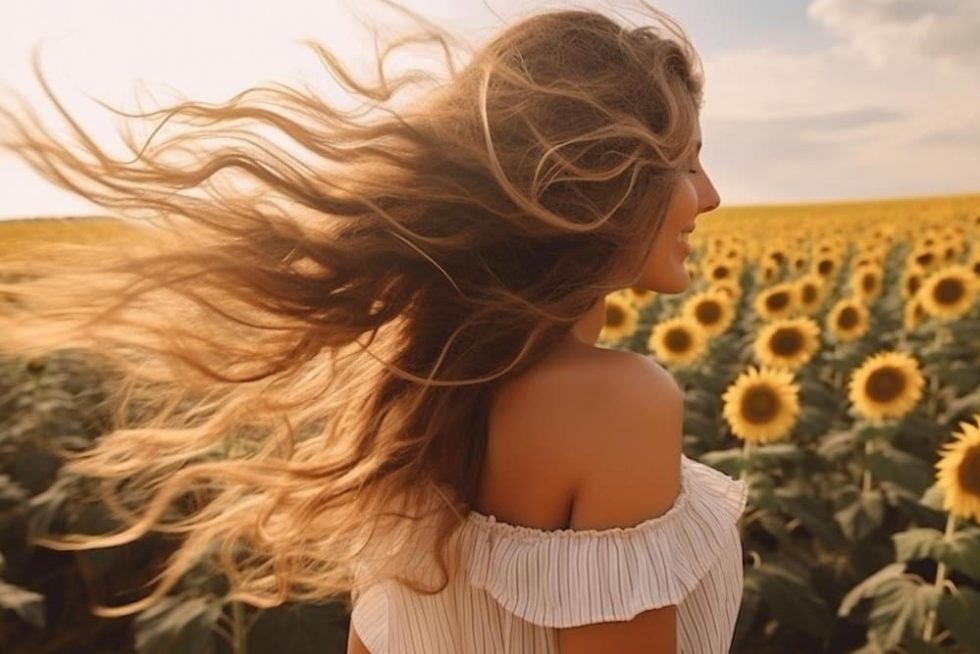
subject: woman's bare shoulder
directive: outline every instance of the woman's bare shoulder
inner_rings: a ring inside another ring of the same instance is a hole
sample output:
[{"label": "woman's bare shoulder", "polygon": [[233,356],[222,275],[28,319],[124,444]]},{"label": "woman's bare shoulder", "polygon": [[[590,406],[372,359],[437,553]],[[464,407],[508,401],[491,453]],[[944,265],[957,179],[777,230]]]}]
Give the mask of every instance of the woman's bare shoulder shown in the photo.
[{"label": "woman's bare shoulder", "polygon": [[540,393],[556,392],[560,395],[581,393],[588,395],[600,389],[616,389],[642,378],[651,383],[662,383],[668,385],[677,385],[668,371],[650,357],[634,351],[582,346],[581,348],[567,349],[544,360],[540,366],[531,370],[527,381]]},{"label": "woman's bare shoulder", "polygon": [[637,422],[639,410],[649,414],[648,399],[651,395],[673,396],[674,381],[670,374],[651,359],[635,352],[583,347],[571,348],[547,358],[499,391],[491,408],[485,468],[476,509],[484,513],[494,513],[502,521],[545,529],[569,526],[571,505],[586,462],[608,451],[623,451],[627,446],[611,448],[613,441],[627,437],[618,422]]},{"label": "woman's bare shoulder", "polygon": [[586,346],[567,347],[546,357],[520,376],[497,390],[492,411],[498,421],[513,426],[535,424],[535,417],[556,417],[555,412],[565,415],[579,407],[583,411],[600,406],[627,401],[636,394],[630,391],[640,385],[646,389],[661,387],[667,390],[677,390],[677,384],[671,374],[652,358],[637,352]]}]

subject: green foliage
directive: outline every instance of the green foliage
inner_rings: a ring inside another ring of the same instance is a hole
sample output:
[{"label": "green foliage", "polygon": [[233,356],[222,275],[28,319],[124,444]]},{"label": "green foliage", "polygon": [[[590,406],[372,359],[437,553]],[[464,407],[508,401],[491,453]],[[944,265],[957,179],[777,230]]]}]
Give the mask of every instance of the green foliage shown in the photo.
[{"label": "green foliage", "polygon": [[291,605],[259,610],[222,600],[228,584],[222,575],[202,563],[190,571],[170,596],[133,616],[112,619],[96,618],[91,611],[95,603],[110,605],[138,600],[146,593],[142,589],[173,549],[173,544],[154,533],[125,546],[63,553],[29,545],[27,537],[68,532],[99,534],[114,529],[119,524],[107,507],[95,501],[91,482],[64,472],[58,450],[81,450],[106,431],[108,420],[104,399],[108,377],[98,358],[83,352],[66,350],[39,360],[0,359],[0,568],[0,651],[5,654],[64,653],[87,651],[151,654],[270,654],[345,651],[349,618],[341,604]]}]

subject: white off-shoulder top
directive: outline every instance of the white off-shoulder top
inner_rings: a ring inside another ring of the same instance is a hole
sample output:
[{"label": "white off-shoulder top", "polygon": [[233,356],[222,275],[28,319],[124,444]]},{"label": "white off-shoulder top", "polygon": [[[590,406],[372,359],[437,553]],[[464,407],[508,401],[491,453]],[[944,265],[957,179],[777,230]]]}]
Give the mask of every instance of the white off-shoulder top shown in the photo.
[{"label": "white off-shoulder top", "polygon": [[425,596],[389,579],[367,588],[356,600],[351,616],[353,627],[371,654],[521,654],[558,652],[556,629],[608,621],[628,621],[645,610],[677,604],[677,641],[680,654],[726,654],[730,648],[743,590],[742,548],[738,522],[746,504],[747,484],[682,454],[680,491],[673,505],[661,515],[626,528],[544,530],[500,522],[494,516],[471,512],[457,533],[461,547],[461,573],[439,594]]}]

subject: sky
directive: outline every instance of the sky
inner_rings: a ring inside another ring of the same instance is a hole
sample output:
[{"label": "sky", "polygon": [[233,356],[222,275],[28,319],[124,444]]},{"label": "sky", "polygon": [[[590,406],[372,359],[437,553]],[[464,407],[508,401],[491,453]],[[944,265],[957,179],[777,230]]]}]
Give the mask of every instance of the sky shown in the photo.
[{"label": "sky", "polygon": [[[705,78],[701,161],[721,196],[722,205],[835,202],[980,192],[980,38],[980,0],[664,0],[652,3],[680,22],[701,56]],[[272,81],[310,86],[323,96],[340,101],[336,87],[315,56],[300,40],[311,37],[329,46],[357,72],[371,79],[374,46],[364,20],[377,26],[382,36],[401,34],[411,24],[382,2],[358,0],[152,0],[34,0],[0,4],[0,102],[8,102],[11,88],[31,102],[56,133],[67,133],[42,93],[30,65],[31,47],[43,39],[42,67],[58,96],[98,142],[121,156],[127,154],[117,133],[117,119],[93,99],[131,112],[183,97],[217,103],[248,87]],[[570,2],[523,0],[401,0],[404,4],[477,46],[507,24],[531,13],[553,9],[592,7],[640,20],[628,3],[593,0]],[[0,152],[0,218],[104,213],[101,208],[52,186],[10,154]],[[406,66],[438,61],[431,50],[405,60]]]}]

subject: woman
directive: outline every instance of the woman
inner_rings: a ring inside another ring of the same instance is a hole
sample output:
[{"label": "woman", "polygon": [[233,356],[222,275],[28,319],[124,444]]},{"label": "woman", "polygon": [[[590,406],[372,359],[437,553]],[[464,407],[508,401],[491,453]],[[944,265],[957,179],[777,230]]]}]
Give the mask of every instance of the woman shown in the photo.
[{"label": "woman", "polygon": [[[745,486],[681,454],[681,391],[664,369],[638,354],[595,347],[607,293],[629,286],[674,294],[686,290],[686,234],[720,199],[699,161],[702,84],[697,54],[671,18],[647,5],[661,26],[627,27],[595,11],[559,11],[530,16],[494,37],[458,72],[447,55],[449,79],[395,109],[395,93],[421,83],[416,76],[359,83],[324,47],[313,46],[334,75],[382,115],[343,113],[314,95],[283,87],[252,89],[219,106],[187,102],[144,115],[185,130],[131,145],[133,161],[115,161],[77,127],[75,148],[55,142],[36,121],[4,107],[5,144],[53,181],[125,216],[144,218],[146,236],[124,250],[103,246],[38,252],[33,280],[2,287],[16,301],[0,318],[7,350],[29,356],[72,344],[96,351],[121,371],[110,401],[117,410],[112,430],[70,462],[71,470],[103,481],[103,492],[129,526],[115,535],[37,539],[50,548],[85,549],[129,542],[156,528],[182,535],[181,543],[148,598],[122,607],[100,607],[100,616],[131,614],[157,602],[201,556],[220,566],[233,586],[228,598],[266,607],[291,602],[351,597],[350,652],[726,652],[743,590],[737,520],[745,501]],[[295,155],[254,131],[274,128],[302,150]],[[423,35],[450,50],[451,36],[429,25]],[[219,174],[245,177],[252,187],[218,186]]]}]

